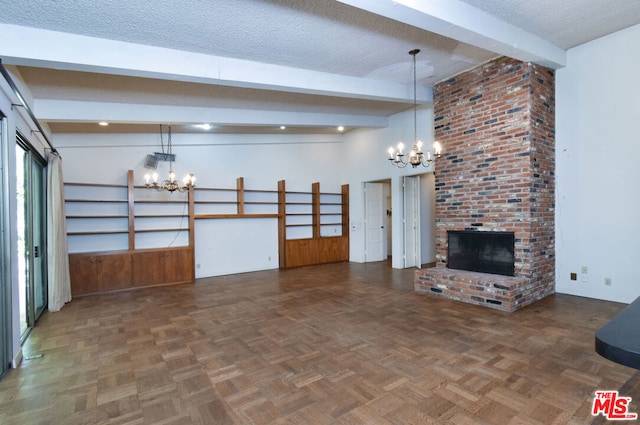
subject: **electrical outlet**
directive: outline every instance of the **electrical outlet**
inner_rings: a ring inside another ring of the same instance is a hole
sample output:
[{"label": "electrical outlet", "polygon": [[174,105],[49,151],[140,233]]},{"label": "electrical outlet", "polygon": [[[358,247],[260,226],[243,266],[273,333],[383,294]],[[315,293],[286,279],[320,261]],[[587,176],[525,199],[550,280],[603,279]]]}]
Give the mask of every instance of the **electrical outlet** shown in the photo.
[{"label": "electrical outlet", "polygon": [[612,279],[608,277],[604,279],[604,282],[605,286],[612,286]]}]

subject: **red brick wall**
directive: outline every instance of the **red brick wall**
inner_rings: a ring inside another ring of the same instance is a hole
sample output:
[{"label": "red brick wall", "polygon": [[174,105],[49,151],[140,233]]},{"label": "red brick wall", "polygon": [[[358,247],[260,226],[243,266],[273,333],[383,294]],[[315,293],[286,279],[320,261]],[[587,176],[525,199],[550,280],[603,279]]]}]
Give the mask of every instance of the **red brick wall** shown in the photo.
[{"label": "red brick wall", "polygon": [[516,277],[526,278],[518,303],[519,308],[554,292],[554,75],[552,70],[533,64],[525,63],[509,58],[500,58],[438,84],[434,88],[434,138],[443,144],[444,156],[436,163],[436,258],[438,267],[445,267],[447,259],[447,230],[509,231],[515,233]]}]

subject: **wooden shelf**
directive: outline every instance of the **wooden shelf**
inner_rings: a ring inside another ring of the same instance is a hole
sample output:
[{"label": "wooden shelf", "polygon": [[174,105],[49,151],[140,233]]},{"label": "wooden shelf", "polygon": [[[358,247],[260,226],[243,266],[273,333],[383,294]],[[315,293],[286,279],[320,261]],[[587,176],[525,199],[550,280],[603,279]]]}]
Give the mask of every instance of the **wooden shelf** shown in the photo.
[{"label": "wooden shelf", "polygon": [[128,201],[126,200],[106,200],[86,199],[65,199],[65,202],[78,203],[128,203]]},{"label": "wooden shelf", "polygon": [[120,234],[126,234],[130,232],[127,230],[123,230],[121,231],[94,231],[72,232],[67,232],[67,235],[72,236],[80,236],[99,235]]},{"label": "wooden shelf", "polygon": [[126,215],[114,215],[116,216],[110,215],[69,215],[65,217],[68,219],[126,219],[129,217]]},{"label": "wooden shelf", "polygon": [[173,218],[184,217],[188,217],[188,214],[159,214],[155,215],[134,215],[134,218],[142,218],[146,219],[151,218]]},{"label": "wooden shelf", "polygon": [[204,204],[218,204],[222,205],[227,204],[238,204],[238,201],[195,201],[193,202],[197,205]]},{"label": "wooden shelf", "polygon": [[198,187],[194,187],[194,191],[196,192],[201,191],[221,191],[232,192],[236,192],[238,191],[237,189],[223,188],[208,188]]},{"label": "wooden shelf", "polygon": [[247,193],[263,193],[278,194],[278,191],[274,190],[259,190],[245,189],[244,191]]},{"label": "wooden shelf", "polygon": [[65,182],[64,185],[66,186],[87,187],[104,187],[117,188],[121,188],[125,189],[129,186],[125,185],[109,184],[89,183],[69,182]]},{"label": "wooden shelf", "polygon": [[137,229],[133,232],[138,233],[158,233],[171,232],[190,231],[190,229],[188,228],[164,228],[162,229]]},{"label": "wooden shelf", "polygon": [[260,201],[245,201],[244,204],[247,205],[279,205],[279,203],[278,202]]},{"label": "wooden shelf", "polygon": [[240,218],[278,218],[280,214],[197,214],[194,219],[219,219]]},{"label": "wooden shelf", "polygon": [[185,204],[189,202],[185,200],[137,200],[136,199],[135,204]]}]

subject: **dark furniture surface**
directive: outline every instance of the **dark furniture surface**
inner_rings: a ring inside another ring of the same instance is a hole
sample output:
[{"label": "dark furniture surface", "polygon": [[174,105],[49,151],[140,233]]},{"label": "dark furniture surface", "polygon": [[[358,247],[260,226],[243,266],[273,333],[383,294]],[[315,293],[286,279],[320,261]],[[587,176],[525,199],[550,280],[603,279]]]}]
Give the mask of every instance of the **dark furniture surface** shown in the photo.
[{"label": "dark furniture surface", "polygon": [[595,342],[595,348],[597,353],[608,359],[620,364],[640,370],[640,297],[639,297],[619,313],[596,333]]}]

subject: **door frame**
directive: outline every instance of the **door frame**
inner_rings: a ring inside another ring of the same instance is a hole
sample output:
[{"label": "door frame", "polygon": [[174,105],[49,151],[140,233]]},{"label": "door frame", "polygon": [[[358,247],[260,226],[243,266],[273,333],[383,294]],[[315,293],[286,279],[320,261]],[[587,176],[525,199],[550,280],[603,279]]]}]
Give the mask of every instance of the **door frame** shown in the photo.
[{"label": "door frame", "polygon": [[11,249],[10,233],[9,194],[9,177],[8,170],[9,166],[8,143],[8,122],[6,117],[0,110],[0,188],[1,192],[0,201],[0,311],[0,377],[2,377],[11,364],[13,343],[12,336],[12,307],[11,303],[12,295],[11,263],[9,253]]},{"label": "door frame", "polygon": [[[404,233],[403,254],[404,268],[408,268],[412,267],[421,268],[421,213],[420,209],[421,199],[421,180],[419,175],[414,176],[404,176],[402,185],[403,191],[403,229]],[[413,248],[408,244],[413,243]]]},{"label": "door frame", "polygon": [[[363,186],[364,202],[364,237],[365,245],[364,258],[365,262],[384,261],[385,250],[386,232],[385,228],[386,222],[386,216],[384,213],[386,201],[384,194],[384,183],[380,182],[365,182]],[[368,195],[375,186],[377,192],[379,188],[379,211],[376,211],[375,216],[379,216],[378,222],[376,225],[376,230],[379,234],[380,244],[379,250],[381,255],[372,257],[369,248],[369,243],[371,238],[370,223],[371,219],[374,215],[369,213],[371,213],[368,200],[370,195]],[[377,228],[379,224],[380,229]]]}]

